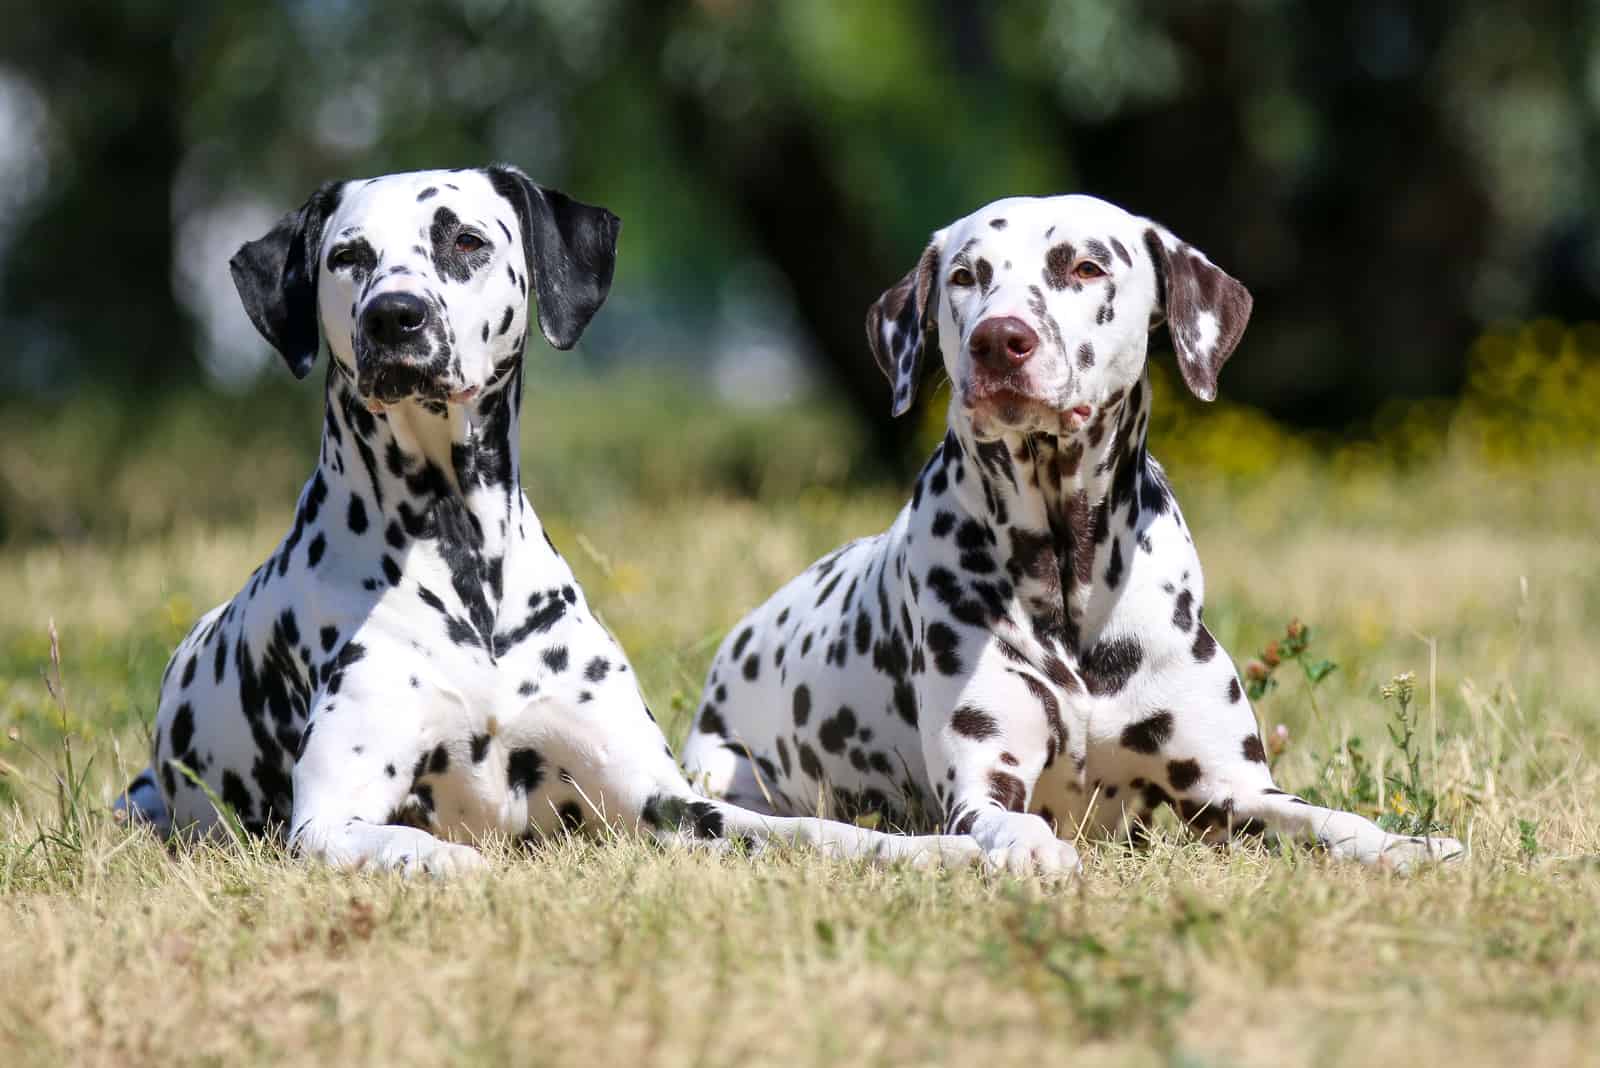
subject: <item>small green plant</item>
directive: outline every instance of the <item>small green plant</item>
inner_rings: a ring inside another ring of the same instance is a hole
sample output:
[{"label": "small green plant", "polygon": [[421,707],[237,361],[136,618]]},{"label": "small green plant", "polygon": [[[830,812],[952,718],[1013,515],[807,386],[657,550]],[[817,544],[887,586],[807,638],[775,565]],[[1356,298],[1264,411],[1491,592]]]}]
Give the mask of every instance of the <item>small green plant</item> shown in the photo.
[{"label": "small green plant", "polygon": [[[1317,687],[1338,668],[1330,658],[1313,659],[1308,654],[1311,642],[1311,628],[1294,618],[1286,627],[1283,638],[1269,642],[1244,668],[1246,691],[1253,702],[1258,702],[1277,688],[1279,681],[1275,673],[1286,662],[1292,662],[1299,666],[1306,681],[1306,692],[1314,719],[1320,723],[1322,718],[1316,695]],[[1290,745],[1290,734],[1288,726],[1280,722],[1274,729],[1262,734],[1269,766],[1275,768],[1278,760]]]},{"label": "small green plant", "polygon": [[1316,700],[1316,688],[1337,669],[1337,664],[1330,659],[1312,659],[1307,655],[1311,641],[1311,628],[1295,618],[1287,626],[1283,638],[1271,642],[1246,666],[1245,673],[1247,692],[1252,701],[1259,701],[1278,686],[1276,671],[1286,662],[1292,662],[1300,668],[1306,680],[1308,697],[1314,715],[1320,723],[1321,712]]},{"label": "small green plant", "polygon": [[1356,812],[1375,817],[1383,813],[1382,794],[1370,760],[1363,751],[1360,736],[1347,737],[1323,762],[1316,776],[1316,783],[1298,791],[1304,799],[1316,805]]},{"label": "small green plant", "polygon": [[1379,692],[1384,702],[1393,702],[1394,716],[1387,728],[1391,740],[1401,755],[1404,771],[1399,775],[1385,775],[1388,803],[1379,822],[1385,829],[1403,833],[1424,833],[1433,829],[1433,816],[1437,808],[1436,797],[1423,783],[1420,769],[1421,755],[1417,737],[1419,714],[1411,709],[1415,688],[1415,673],[1405,672],[1395,676]]},{"label": "small green plant", "polygon": [[1539,852],[1539,845],[1537,837],[1539,821],[1523,818],[1517,820],[1519,835],[1519,849],[1524,859],[1530,861],[1536,858]]},{"label": "small green plant", "polygon": [[[1377,774],[1359,736],[1346,737],[1322,763],[1315,785],[1301,791],[1306,800],[1316,804],[1369,814],[1386,830],[1401,834],[1426,834],[1445,829],[1436,818],[1439,807],[1437,796],[1423,781],[1419,710],[1414,709],[1415,675],[1409,672],[1396,675],[1380,691],[1380,697],[1394,709],[1386,729],[1401,758],[1400,772]],[[1289,623],[1282,638],[1270,642],[1244,669],[1247,691],[1252,701],[1259,701],[1278,687],[1277,671],[1289,662],[1299,667],[1306,684],[1306,694],[1313,716],[1320,725],[1322,716],[1315,691],[1338,667],[1333,660],[1311,656],[1312,629],[1296,618]],[[1274,764],[1290,741],[1287,728],[1281,724],[1264,738],[1269,761]]]},{"label": "small green plant", "polygon": [[1413,709],[1415,674],[1407,672],[1395,676],[1379,690],[1382,701],[1394,705],[1387,733],[1402,759],[1399,773],[1384,772],[1380,782],[1358,736],[1348,737],[1322,764],[1316,785],[1300,792],[1311,803],[1370,814],[1381,828],[1396,834],[1421,835],[1448,830],[1437,818],[1439,807],[1437,796],[1422,778],[1419,727],[1420,713]]}]

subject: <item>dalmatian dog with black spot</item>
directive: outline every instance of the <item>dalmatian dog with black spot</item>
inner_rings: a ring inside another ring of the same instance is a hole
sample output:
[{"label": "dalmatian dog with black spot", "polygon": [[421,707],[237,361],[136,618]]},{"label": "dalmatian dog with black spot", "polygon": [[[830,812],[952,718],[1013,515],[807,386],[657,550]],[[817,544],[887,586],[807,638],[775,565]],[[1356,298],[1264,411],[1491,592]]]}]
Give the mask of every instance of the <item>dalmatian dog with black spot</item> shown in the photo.
[{"label": "dalmatian dog with black spot", "polygon": [[578,828],[635,828],[663,842],[799,842],[836,855],[922,862],[979,858],[970,838],[903,838],[836,823],[752,813],[693,793],[640,694],[626,657],[593,612],[520,487],[518,437],[531,293],[542,335],[557,349],[572,348],[609,293],[620,223],[615,215],[534,183],[514,167],[422,172],[327,184],[230,262],[248,316],[299,378],[308,375],[326,338],[329,357],[320,455],[286,536],[236,597],[202,617],[173,655],[161,687],[150,768],[135,778],[118,805],[162,831],[207,832],[219,825],[218,797],[250,831],[283,833],[293,850],[339,865],[447,873],[485,864],[473,841],[491,831],[528,839]]},{"label": "dalmatian dog with black spot", "polygon": [[734,627],[716,655],[684,756],[692,781],[729,800],[774,813],[873,810],[904,827],[936,813],[947,833],[972,835],[992,862],[1015,871],[1076,872],[1075,835],[1142,832],[1155,809],[1171,804],[1190,828],[1217,842],[1236,832],[1270,833],[1321,843],[1332,855],[1397,869],[1462,853],[1456,840],[1393,836],[1359,815],[1316,806],[1275,787],[1252,711],[1232,664],[1203,621],[1204,589],[1197,551],[1161,468],[1145,448],[1152,394],[1145,361],[1150,332],[1165,319],[1187,387],[1208,401],[1246,325],[1252,298],[1242,285],[1163,227],[1093,197],[1002,199],[935,233],[915,268],[868,311],[869,347],[892,384],[894,414],[908,410],[927,366],[940,358],[952,384],[947,434],[917,479],[911,500],[886,532],[850,543],[819,561]]}]

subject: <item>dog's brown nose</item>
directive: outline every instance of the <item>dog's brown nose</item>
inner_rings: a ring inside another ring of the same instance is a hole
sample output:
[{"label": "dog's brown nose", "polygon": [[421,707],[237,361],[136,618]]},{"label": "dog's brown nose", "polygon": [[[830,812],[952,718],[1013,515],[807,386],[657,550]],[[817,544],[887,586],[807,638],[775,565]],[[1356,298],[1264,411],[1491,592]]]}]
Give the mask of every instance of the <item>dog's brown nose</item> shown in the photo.
[{"label": "dog's brown nose", "polygon": [[1039,340],[1035,331],[1023,321],[1015,317],[1006,316],[987,319],[978,325],[971,337],[969,348],[976,363],[988,370],[1002,374],[1025,363],[1035,353]]}]

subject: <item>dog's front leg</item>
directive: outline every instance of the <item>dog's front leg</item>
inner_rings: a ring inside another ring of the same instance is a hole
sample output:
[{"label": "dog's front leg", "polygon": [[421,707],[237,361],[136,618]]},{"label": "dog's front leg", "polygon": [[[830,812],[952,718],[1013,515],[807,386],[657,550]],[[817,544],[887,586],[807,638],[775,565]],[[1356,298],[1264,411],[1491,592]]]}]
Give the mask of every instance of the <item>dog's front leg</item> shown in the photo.
[{"label": "dog's front leg", "polygon": [[947,833],[972,835],[992,866],[1019,873],[1074,874],[1082,868],[1076,850],[1040,816],[1029,812],[1029,803],[1039,776],[1049,761],[1063,757],[1065,738],[1058,696],[1051,685],[1030,667],[1004,654],[999,643],[964,628],[962,647],[937,651],[919,685],[919,724],[929,776],[944,807],[944,828]]},{"label": "dog's front leg", "polygon": [[1268,778],[1269,785],[1240,791],[1229,812],[1232,820],[1261,828],[1293,840],[1317,843],[1339,860],[1354,860],[1368,866],[1403,873],[1429,863],[1458,860],[1466,855],[1465,847],[1456,839],[1444,836],[1412,836],[1389,833],[1371,821],[1354,813],[1318,806],[1271,786]]},{"label": "dog's front leg", "polygon": [[428,771],[432,748],[423,733],[424,716],[413,691],[400,694],[347,679],[336,697],[324,691],[309,720],[293,774],[294,807],[289,844],[294,852],[347,870],[368,867],[418,874],[446,875],[484,868],[485,858],[471,846],[447,842],[419,827],[395,824],[398,819],[426,819],[431,813],[431,790],[417,779]]},{"label": "dog's front leg", "polygon": [[641,832],[664,845],[722,849],[737,841],[759,852],[770,844],[809,847],[828,857],[883,863],[905,862],[917,867],[957,867],[977,862],[980,853],[969,836],[912,836],[886,833],[822,818],[773,816],[702,796],[692,788],[640,696],[630,673],[610,672],[601,683],[587,682],[592,699],[579,702],[541,699],[531,728],[548,763],[561,767],[585,802],[593,822]]}]

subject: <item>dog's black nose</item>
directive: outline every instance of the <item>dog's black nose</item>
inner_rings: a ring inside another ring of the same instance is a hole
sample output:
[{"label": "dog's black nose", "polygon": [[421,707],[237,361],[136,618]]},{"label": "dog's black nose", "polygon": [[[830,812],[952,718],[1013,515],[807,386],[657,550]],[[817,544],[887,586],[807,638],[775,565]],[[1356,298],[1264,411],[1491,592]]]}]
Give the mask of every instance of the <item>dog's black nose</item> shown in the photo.
[{"label": "dog's black nose", "polygon": [[1040,340],[1035,331],[1019,318],[1006,316],[988,319],[979,324],[972,334],[969,347],[975,361],[987,370],[1003,373],[1021,365],[1032,356]]},{"label": "dog's black nose", "polygon": [[428,304],[421,297],[405,292],[382,293],[371,299],[361,314],[361,332],[372,342],[379,345],[393,345],[403,342],[422,328],[426,322],[429,310]]}]

